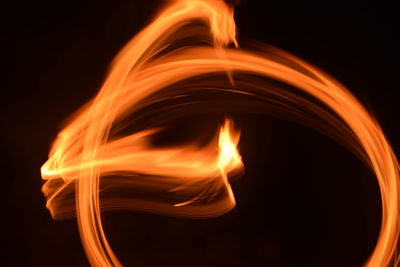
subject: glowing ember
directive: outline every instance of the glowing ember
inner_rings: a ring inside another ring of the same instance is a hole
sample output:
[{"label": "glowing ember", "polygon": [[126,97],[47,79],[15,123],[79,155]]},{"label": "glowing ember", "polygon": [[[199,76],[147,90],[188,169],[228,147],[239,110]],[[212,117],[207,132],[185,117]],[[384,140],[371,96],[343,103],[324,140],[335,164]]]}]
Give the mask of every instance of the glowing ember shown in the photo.
[{"label": "glowing ember", "polygon": [[[151,145],[152,137],[162,129],[156,128],[181,116],[193,114],[209,103],[218,111],[226,111],[226,106],[220,104],[229,99],[218,100],[208,95],[223,93],[235,96],[233,109],[249,103],[258,103],[250,107],[255,112],[265,113],[268,109],[259,103],[269,104],[314,127],[324,124],[333,135],[365,160],[375,173],[381,189],[383,213],[380,235],[375,250],[365,265],[369,267],[398,265],[399,207],[399,163],[377,122],[345,87],[318,69],[291,55],[264,45],[256,53],[227,47],[232,44],[237,47],[233,10],[221,0],[182,0],[171,2],[152,23],[135,36],[118,55],[98,95],[80,110],[59,134],[53,145],[48,160],[41,169],[43,178],[46,182],[43,187],[48,209],[56,220],[76,215],[83,245],[91,264],[95,266],[121,266],[108,243],[101,222],[101,211],[115,209],[141,210],[177,216],[200,217],[218,216],[231,210],[235,204],[234,196],[228,180],[228,175],[238,174],[243,166],[237,148],[240,133],[234,131],[232,121],[226,119],[218,135],[205,146],[195,144],[161,148]],[[291,91],[280,85],[267,83],[266,79],[278,81],[296,89]],[[142,197],[126,194],[130,189],[140,190]],[[129,135],[123,131],[127,125],[127,117],[133,128]],[[207,97],[195,97],[199,92],[204,93]]]}]

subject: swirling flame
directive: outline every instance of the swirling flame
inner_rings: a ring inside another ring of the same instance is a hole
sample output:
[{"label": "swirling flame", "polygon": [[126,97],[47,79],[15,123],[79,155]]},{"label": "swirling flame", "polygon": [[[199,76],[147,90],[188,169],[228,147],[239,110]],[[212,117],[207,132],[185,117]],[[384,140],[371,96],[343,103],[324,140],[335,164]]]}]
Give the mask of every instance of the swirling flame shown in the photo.
[{"label": "swirling flame", "polygon": [[[238,47],[232,9],[221,0],[182,0],[170,2],[153,21],[130,41],[117,56],[107,77],[97,96],[82,108],[59,134],[53,145],[48,160],[41,168],[44,181],[43,191],[47,199],[47,206],[54,219],[61,219],[72,215],[76,212],[82,243],[92,266],[122,266],[109,245],[101,224],[101,210],[114,209],[134,209],[180,216],[203,217],[217,216],[231,210],[235,204],[233,193],[228,180],[228,175],[238,174],[243,167],[237,148],[239,133],[233,130],[231,122],[228,118],[217,136],[207,146],[187,145],[165,148],[157,148],[151,145],[151,136],[161,130],[154,127],[158,123],[183,116],[175,111],[180,110],[196,113],[201,104],[207,103],[217,110],[247,110],[251,108],[253,112],[268,112],[266,105],[319,130],[327,132],[352,150],[368,164],[375,173],[380,186],[382,201],[382,220],[380,234],[374,251],[364,266],[370,267],[398,266],[399,216],[399,164],[379,125],[352,94],[342,85],[321,71],[307,63],[282,51],[264,46],[253,52],[228,47],[232,45]],[[131,124],[135,126],[133,133],[121,137],[124,119],[132,118]],[[235,99],[225,98],[196,98],[198,93],[233,95]],[[126,193],[130,189],[141,190],[142,194],[132,196]],[[154,119],[155,111],[166,113]],[[269,83],[265,79],[273,80],[280,83]],[[173,105],[162,105],[172,100]],[[236,104],[224,106],[220,103]]]}]

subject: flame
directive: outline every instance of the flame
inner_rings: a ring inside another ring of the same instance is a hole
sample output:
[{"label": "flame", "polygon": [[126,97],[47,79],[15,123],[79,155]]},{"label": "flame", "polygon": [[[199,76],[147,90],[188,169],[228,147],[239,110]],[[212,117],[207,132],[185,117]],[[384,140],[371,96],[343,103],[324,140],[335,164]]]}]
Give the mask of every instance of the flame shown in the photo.
[{"label": "flame", "polygon": [[[253,51],[239,50],[232,8],[220,0],[176,0],[169,3],[149,25],[128,42],[115,59],[108,75],[97,96],[80,109],[58,135],[52,146],[48,161],[40,168],[45,182],[42,189],[47,199],[47,207],[54,219],[62,219],[76,215],[83,246],[92,266],[122,266],[109,245],[101,221],[101,212],[114,209],[140,210],[178,216],[206,217],[219,216],[235,207],[235,199],[228,179],[230,175],[239,174],[243,167],[238,150],[239,132],[234,131],[232,121],[226,118],[218,135],[205,146],[195,143],[162,148],[152,145],[152,138],[161,131],[160,126],[180,117],[201,112],[207,104],[210,109],[225,112],[229,110],[268,113],[278,113],[327,133],[357,154],[375,173],[380,187],[382,199],[382,218],[380,234],[374,251],[364,266],[370,267],[397,266],[400,262],[398,257],[400,193],[398,161],[378,123],[346,88],[327,74],[290,54],[264,45]],[[128,135],[125,130],[128,124],[134,128]],[[280,84],[285,84],[294,89],[290,90]],[[270,79],[280,83],[268,83]]]},{"label": "flame", "polygon": [[219,168],[225,172],[225,169],[229,166],[237,167],[241,165],[241,158],[237,149],[237,145],[239,140],[240,135],[239,132],[234,132],[232,129],[233,123],[230,119],[226,119],[224,125],[221,127],[219,137]]}]

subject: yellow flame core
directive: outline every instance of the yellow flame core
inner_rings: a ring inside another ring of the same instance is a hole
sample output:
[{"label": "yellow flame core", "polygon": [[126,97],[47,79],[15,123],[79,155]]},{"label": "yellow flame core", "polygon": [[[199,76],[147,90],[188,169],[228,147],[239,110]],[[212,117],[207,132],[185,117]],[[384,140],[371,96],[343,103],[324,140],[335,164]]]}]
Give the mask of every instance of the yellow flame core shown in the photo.
[{"label": "yellow flame core", "polygon": [[[101,221],[101,211],[116,209],[141,210],[171,215],[194,217],[207,217],[218,216],[231,210],[236,203],[227,176],[239,173],[243,166],[237,148],[239,133],[234,131],[231,119],[225,121],[218,135],[207,145],[201,146],[194,144],[163,148],[153,147],[151,137],[160,130],[151,126],[158,123],[150,118],[156,113],[142,111],[149,107],[172,118],[179,117],[174,109],[193,112],[201,107],[201,98],[184,102],[185,98],[199,91],[203,93],[223,92],[242,97],[237,104],[241,106],[250,98],[258,103],[275,103],[282,110],[288,110],[297,117],[307,121],[319,119],[317,125],[322,125],[321,121],[339,136],[347,137],[343,143],[353,149],[374,171],[380,186],[382,201],[382,218],[380,234],[374,251],[364,266],[371,267],[399,266],[398,247],[400,226],[399,215],[400,200],[399,177],[399,165],[397,159],[377,122],[351,93],[341,84],[320,70],[288,53],[265,46],[260,46],[260,51],[253,52],[226,47],[231,44],[237,47],[235,23],[233,17],[233,9],[220,0],[180,0],[171,2],[158,15],[155,20],[134,37],[122,50],[115,59],[108,75],[97,96],[77,112],[57,137],[51,149],[48,161],[40,168],[45,182],[42,189],[47,199],[47,207],[55,220],[70,217],[76,213],[81,239],[89,261],[94,266],[122,266],[109,245]],[[131,135],[114,135],[124,119],[130,116],[134,119],[133,124],[137,126]],[[290,94],[283,87],[266,85],[254,76],[275,80],[298,89]],[[210,74],[226,73],[228,83],[210,79]],[[140,190],[146,197],[125,194],[131,189]],[[255,105],[247,108],[263,112],[262,106]],[[216,97],[206,99],[204,103],[215,103]],[[149,126],[139,127],[144,121],[145,117]],[[304,94],[321,104],[306,99]],[[169,100],[176,104],[165,106]],[[188,40],[201,41],[188,44]],[[176,46],[181,40],[185,45]],[[179,83],[179,89],[172,86]]]},{"label": "yellow flame core", "polygon": [[226,118],[224,125],[221,127],[219,137],[219,166],[221,170],[225,170],[229,166],[234,166],[232,167],[240,166],[242,162],[241,163],[241,158],[237,149],[237,146],[240,136],[238,132],[234,132],[232,129],[233,122]]}]

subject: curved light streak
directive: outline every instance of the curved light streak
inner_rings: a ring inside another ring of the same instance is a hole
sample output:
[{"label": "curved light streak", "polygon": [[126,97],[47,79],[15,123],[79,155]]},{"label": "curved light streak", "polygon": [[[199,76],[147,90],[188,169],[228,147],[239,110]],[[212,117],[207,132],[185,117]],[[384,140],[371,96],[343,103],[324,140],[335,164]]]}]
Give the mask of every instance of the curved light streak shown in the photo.
[{"label": "curved light streak", "polygon": [[[46,182],[42,189],[47,199],[47,206],[54,219],[62,219],[76,214],[83,246],[92,266],[122,266],[109,244],[101,224],[101,211],[115,209],[131,209],[179,216],[200,217],[219,216],[235,207],[234,195],[229,183],[229,176],[240,174],[243,167],[237,148],[240,133],[233,129],[233,122],[228,118],[214,138],[207,146],[195,144],[163,148],[154,147],[151,143],[152,136],[158,132],[161,124],[189,114],[201,113],[201,108],[208,105],[211,110],[222,111],[237,110],[247,112],[274,113],[281,112],[284,116],[295,120],[328,134],[350,149],[373,170],[379,183],[382,203],[382,218],[380,234],[374,251],[364,266],[370,267],[399,265],[398,251],[399,231],[399,163],[378,123],[346,88],[327,74],[298,58],[285,52],[263,45],[254,50],[239,50],[236,36],[233,9],[220,0],[182,0],[170,2],[151,23],[133,38],[116,57],[109,73],[97,96],[76,113],[54,142],[48,160],[41,168],[42,176]],[[134,130],[124,135],[128,119]],[[129,189],[141,190],[139,195],[129,195]],[[231,97],[215,97],[220,94]]]}]

